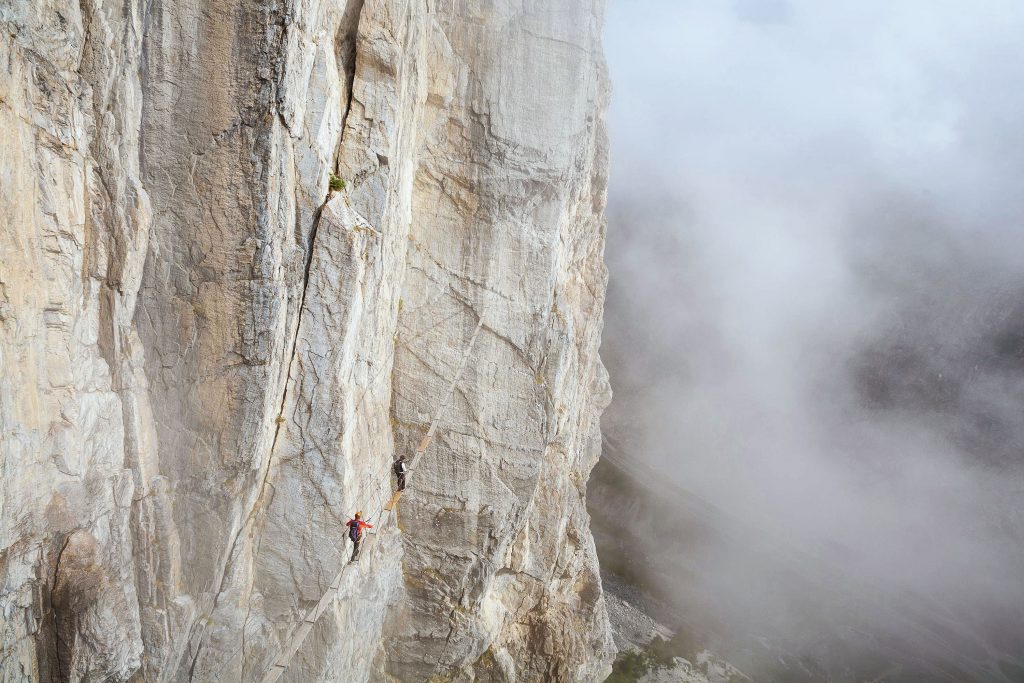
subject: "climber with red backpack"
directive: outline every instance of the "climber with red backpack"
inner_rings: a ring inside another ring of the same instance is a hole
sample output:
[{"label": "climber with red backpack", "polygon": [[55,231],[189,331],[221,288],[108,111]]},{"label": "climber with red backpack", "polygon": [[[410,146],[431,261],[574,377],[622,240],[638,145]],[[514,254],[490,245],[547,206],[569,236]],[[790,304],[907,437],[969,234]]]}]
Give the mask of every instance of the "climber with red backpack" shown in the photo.
[{"label": "climber with red backpack", "polygon": [[373,528],[373,525],[362,520],[361,516],[361,512],[357,512],[354,518],[348,521],[346,525],[349,529],[348,534],[354,545],[351,560],[352,562],[357,561],[360,548],[360,544],[362,539],[362,532],[364,528]]}]

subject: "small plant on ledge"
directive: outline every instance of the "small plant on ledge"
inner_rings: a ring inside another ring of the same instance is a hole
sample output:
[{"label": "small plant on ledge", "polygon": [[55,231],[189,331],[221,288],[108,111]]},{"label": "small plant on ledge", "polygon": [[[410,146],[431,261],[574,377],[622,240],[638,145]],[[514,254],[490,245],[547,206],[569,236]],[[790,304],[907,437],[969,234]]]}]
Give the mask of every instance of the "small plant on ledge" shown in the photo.
[{"label": "small plant on ledge", "polygon": [[329,188],[332,193],[345,189],[346,185],[345,181],[342,178],[332,173],[329,176]]}]

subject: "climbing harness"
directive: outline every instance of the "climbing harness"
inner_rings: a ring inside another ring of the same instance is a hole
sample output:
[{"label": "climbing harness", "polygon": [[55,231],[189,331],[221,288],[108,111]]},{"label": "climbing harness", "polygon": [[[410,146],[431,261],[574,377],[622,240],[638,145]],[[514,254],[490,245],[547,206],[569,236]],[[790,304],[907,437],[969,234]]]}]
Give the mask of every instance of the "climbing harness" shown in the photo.
[{"label": "climbing harness", "polygon": [[[330,586],[315,606],[307,612],[302,621],[286,640],[285,646],[274,660],[269,669],[260,679],[261,683],[276,683],[286,670],[305,639],[323,614],[336,598],[346,571],[353,564],[346,561],[335,577]],[[455,374],[449,384],[443,401],[437,410],[427,432],[421,440],[407,466],[406,477],[410,476],[420,457],[426,453],[436,431],[438,424],[452,397],[456,386],[467,364],[483,323],[481,316],[464,350]],[[369,544],[370,538],[386,527],[393,517],[392,513],[395,509],[403,491],[398,489],[377,513],[377,525],[366,534],[367,538],[362,542]]]}]

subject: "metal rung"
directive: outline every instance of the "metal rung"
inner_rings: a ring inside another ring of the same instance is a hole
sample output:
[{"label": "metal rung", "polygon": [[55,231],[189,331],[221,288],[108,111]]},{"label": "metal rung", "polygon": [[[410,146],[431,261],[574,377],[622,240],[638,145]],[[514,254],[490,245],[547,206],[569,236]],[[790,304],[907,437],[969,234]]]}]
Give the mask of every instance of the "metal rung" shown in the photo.
[{"label": "metal rung", "polygon": [[399,500],[402,494],[402,491],[396,491],[389,500],[387,504],[385,505],[384,510],[389,512],[393,511]]}]

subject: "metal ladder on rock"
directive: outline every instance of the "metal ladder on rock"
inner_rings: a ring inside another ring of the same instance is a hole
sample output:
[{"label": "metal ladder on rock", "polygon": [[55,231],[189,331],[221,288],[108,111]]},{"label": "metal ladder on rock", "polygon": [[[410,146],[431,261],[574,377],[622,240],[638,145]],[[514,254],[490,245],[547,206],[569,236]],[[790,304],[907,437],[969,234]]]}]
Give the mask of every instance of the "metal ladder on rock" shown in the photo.
[{"label": "metal ladder on rock", "polygon": [[[275,659],[269,669],[260,679],[261,683],[276,683],[288,668],[290,662],[318,621],[337,597],[345,572],[355,563],[345,562],[326,591],[317,603],[307,612],[302,621],[292,632],[286,641],[285,646]],[[481,316],[464,350],[455,373],[447,388],[444,400],[437,410],[427,432],[421,440],[410,462],[407,476],[411,474],[420,458],[426,453],[436,431],[438,424],[452,397],[456,386],[467,364],[476,340],[483,325],[483,320]],[[403,492],[396,490],[383,508],[374,531],[367,536],[373,537],[384,528],[394,518],[393,513]],[[366,542],[369,546],[369,537]]]}]

